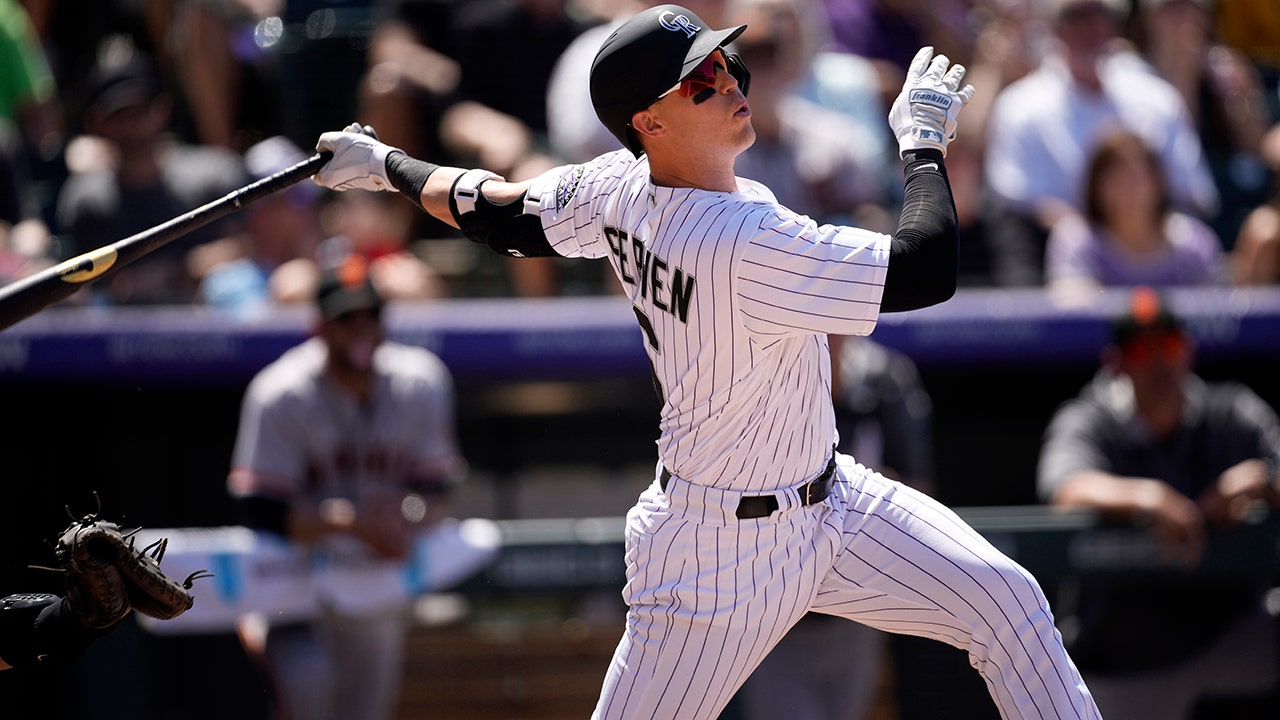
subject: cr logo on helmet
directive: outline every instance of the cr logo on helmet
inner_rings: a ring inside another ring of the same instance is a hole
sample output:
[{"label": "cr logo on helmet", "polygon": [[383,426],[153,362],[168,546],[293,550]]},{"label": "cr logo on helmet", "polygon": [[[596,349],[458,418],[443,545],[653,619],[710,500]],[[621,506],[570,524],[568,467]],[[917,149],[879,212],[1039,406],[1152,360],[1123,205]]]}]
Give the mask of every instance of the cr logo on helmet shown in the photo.
[{"label": "cr logo on helmet", "polygon": [[680,31],[685,33],[687,37],[691,38],[703,28],[696,25],[686,16],[682,14],[678,15],[670,11],[664,11],[659,17],[660,24],[665,28],[672,31]]}]

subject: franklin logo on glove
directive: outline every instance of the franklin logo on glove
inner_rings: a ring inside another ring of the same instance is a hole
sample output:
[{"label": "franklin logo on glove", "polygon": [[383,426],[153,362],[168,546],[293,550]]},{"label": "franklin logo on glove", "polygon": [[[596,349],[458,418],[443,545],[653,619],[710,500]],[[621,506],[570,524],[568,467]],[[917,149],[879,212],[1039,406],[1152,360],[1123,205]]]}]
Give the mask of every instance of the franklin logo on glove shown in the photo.
[{"label": "franklin logo on glove", "polygon": [[920,104],[931,105],[942,110],[948,110],[952,104],[952,99],[950,96],[930,90],[919,89],[911,91],[909,97],[909,101],[914,104]]}]

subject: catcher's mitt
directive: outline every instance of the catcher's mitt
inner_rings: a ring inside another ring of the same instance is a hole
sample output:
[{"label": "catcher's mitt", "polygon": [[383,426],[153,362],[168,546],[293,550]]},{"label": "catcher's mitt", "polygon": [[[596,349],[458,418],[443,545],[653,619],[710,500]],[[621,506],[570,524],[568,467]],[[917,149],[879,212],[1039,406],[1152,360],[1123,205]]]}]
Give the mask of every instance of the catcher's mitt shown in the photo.
[{"label": "catcher's mitt", "polygon": [[61,535],[56,544],[55,555],[67,578],[67,594],[72,606],[85,624],[97,628],[111,627],[122,619],[131,608],[143,614],[159,619],[172,619],[192,607],[194,599],[188,591],[196,578],[210,576],[203,570],[192,573],[181,584],[165,575],[158,565],[168,544],[164,538],[139,551],[134,546],[131,532],[123,535],[116,524],[89,515],[73,522]]}]

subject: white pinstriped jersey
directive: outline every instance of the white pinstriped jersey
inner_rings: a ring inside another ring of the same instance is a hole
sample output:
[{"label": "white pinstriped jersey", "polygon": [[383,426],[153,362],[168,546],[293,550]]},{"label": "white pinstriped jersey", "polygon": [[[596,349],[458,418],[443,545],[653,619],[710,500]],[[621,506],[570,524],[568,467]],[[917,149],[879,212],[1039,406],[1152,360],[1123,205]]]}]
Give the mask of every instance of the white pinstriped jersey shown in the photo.
[{"label": "white pinstriped jersey", "polygon": [[620,149],[582,165],[558,167],[535,179],[528,196],[539,203],[543,228],[552,248],[565,257],[609,258],[637,314],[663,402],[658,447],[661,463],[682,480],[729,490],[764,491],[800,484],[823,469],[836,438],[830,391],[830,362],[826,334],[867,335],[876,324],[889,255],[890,236],[848,227],[820,225],[777,204],[768,187],[740,177],[736,193],[656,186],[651,182],[648,160]]}]

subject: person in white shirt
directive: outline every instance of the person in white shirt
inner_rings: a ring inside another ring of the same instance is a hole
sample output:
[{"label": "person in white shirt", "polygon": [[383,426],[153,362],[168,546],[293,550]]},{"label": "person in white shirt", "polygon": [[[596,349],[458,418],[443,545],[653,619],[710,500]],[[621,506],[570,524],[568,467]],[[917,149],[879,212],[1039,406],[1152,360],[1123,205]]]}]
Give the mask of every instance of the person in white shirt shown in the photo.
[{"label": "person in white shirt", "polygon": [[1043,281],[1043,251],[1048,232],[1059,218],[1083,208],[1082,190],[1085,167],[1099,138],[1121,127],[1134,132],[1156,151],[1165,170],[1170,197],[1176,207],[1202,218],[1213,214],[1220,200],[1198,138],[1182,98],[1169,83],[1145,71],[1117,39],[1124,0],[1050,0],[1049,10],[1055,47],[1036,70],[1000,91],[988,119],[984,175],[987,183],[988,219],[995,282],[1002,285],[1040,285]]}]

